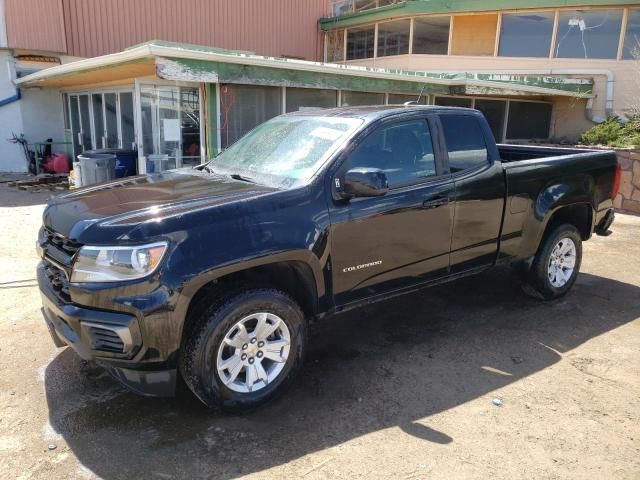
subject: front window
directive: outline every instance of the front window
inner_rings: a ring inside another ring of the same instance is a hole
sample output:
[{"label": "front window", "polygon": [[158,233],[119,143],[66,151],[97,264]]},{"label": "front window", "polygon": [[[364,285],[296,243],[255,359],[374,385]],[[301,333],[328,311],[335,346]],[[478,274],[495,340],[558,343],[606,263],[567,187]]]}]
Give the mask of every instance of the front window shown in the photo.
[{"label": "front window", "polygon": [[307,182],[325,162],[328,158],[362,123],[362,119],[298,115],[277,117],[262,124],[243,137],[208,164],[208,168],[218,173],[239,176],[247,180],[280,188],[291,188]]}]

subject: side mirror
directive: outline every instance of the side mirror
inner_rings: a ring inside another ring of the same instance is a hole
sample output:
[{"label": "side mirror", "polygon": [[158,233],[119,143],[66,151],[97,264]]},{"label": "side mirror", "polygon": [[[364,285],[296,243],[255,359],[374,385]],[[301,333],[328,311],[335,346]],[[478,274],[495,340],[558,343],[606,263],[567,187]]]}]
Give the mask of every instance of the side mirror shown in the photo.
[{"label": "side mirror", "polygon": [[381,169],[361,167],[350,169],[345,173],[343,183],[343,195],[345,198],[356,197],[373,197],[385,195],[388,191],[388,181],[386,175]]}]

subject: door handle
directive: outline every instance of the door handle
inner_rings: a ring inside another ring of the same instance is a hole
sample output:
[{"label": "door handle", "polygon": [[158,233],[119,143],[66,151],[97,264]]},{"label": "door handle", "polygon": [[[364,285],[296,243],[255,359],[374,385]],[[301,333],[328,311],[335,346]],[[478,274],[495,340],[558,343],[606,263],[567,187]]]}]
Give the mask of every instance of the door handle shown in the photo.
[{"label": "door handle", "polygon": [[448,197],[436,197],[423,201],[422,207],[426,209],[430,209],[437,208],[441,206],[446,205],[450,202]]}]

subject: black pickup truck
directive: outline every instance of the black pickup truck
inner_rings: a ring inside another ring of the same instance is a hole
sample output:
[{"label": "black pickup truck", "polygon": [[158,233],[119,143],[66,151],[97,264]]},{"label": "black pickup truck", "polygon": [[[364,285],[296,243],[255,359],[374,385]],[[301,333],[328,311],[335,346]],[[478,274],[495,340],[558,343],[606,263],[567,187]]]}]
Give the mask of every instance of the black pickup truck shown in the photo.
[{"label": "black pickup truck", "polygon": [[417,106],[387,106],[316,110],[280,116],[263,123],[211,161],[199,166],[91,186],[54,198],[46,208],[37,245],[41,258],[37,273],[46,323],[57,346],[71,345],[83,359],[94,359],[131,390],[148,395],[173,394],[178,374],[203,402],[211,407],[246,408],[265,402],[289,383],[304,358],[309,322],[368,303],[482,271],[497,264],[515,263],[521,271],[526,292],[546,300],[562,296],[573,286],[580,267],[583,242],[594,233],[605,235],[614,218],[612,198],[617,194],[620,172],[613,152],[496,144],[484,116],[472,109]]}]

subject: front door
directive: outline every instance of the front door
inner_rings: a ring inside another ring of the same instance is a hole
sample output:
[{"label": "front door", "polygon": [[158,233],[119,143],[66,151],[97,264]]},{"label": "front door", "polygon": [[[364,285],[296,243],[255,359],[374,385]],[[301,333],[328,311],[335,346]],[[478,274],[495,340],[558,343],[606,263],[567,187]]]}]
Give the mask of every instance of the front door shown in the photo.
[{"label": "front door", "polygon": [[330,210],[332,229],[332,277],[336,306],[343,305],[379,294],[412,286],[447,274],[449,267],[449,253],[452,229],[453,213],[454,182],[439,175],[441,170],[432,135],[433,124],[425,118],[387,123],[366,137],[350,154],[338,173],[357,167],[381,168],[389,179],[389,191],[385,196],[368,198],[354,198],[344,203],[336,202]]}]

